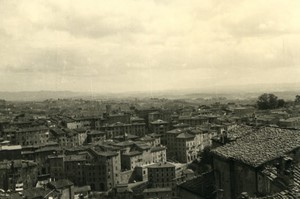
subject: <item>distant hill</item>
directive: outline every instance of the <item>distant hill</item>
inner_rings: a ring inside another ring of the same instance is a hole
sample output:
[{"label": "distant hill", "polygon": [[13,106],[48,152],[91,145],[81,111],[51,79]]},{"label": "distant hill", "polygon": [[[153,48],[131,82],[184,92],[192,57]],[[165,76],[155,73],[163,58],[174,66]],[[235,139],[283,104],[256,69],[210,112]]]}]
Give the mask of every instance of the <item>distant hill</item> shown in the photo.
[{"label": "distant hill", "polygon": [[199,89],[181,89],[175,90],[155,91],[123,92],[123,91],[108,93],[97,93],[83,92],[61,91],[32,91],[10,92],[0,92],[0,98],[9,101],[39,101],[49,99],[53,99],[80,98],[89,100],[94,99],[133,98],[148,98],[155,97],[159,98],[182,99],[209,98],[213,98],[224,97],[228,99],[252,99],[257,98],[260,94],[265,93],[273,93],[279,97],[288,100],[293,100],[296,95],[300,94],[300,83],[288,83],[284,84],[258,84],[244,85],[222,86],[211,86],[203,87],[199,86]]},{"label": "distant hill", "polygon": [[23,91],[19,92],[0,92],[0,99],[3,99],[9,101],[39,101],[49,99],[68,98],[78,97],[82,95],[82,93],[67,91]]}]

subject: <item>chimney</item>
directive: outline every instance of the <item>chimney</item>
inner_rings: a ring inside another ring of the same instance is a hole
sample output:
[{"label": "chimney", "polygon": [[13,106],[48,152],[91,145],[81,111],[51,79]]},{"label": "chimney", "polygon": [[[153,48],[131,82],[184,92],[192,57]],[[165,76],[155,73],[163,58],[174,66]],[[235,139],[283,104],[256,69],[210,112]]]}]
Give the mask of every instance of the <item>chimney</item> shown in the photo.
[{"label": "chimney", "polygon": [[224,144],[225,144],[227,140],[228,135],[227,131],[223,131],[222,135],[221,136],[222,141],[221,139],[223,145]]}]

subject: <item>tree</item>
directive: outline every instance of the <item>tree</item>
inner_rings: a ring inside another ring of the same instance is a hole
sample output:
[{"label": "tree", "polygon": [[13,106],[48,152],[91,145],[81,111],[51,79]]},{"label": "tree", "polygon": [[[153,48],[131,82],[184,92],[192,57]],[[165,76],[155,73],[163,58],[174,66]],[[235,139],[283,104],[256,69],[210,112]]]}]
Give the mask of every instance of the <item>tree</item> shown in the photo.
[{"label": "tree", "polygon": [[284,107],[285,103],[286,103],[285,100],[281,99],[278,99],[278,103],[277,107],[279,108]]},{"label": "tree", "polygon": [[[277,99],[279,98],[275,95],[271,93],[272,94],[270,94],[265,93],[258,97],[257,104],[258,108],[264,110],[268,109],[272,109],[284,107],[284,106],[286,102],[282,99]],[[300,97],[299,95],[299,99],[300,101]]]},{"label": "tree", "polygon": [[300,95],[296,95],[295,99],[295,103],[298,104],[300,104]]},{"label": "tree", "polygon": [[278,97],[273,94],[269,94],[265,93],[260,96],[259,97],[257,103],[258,108],[261,109],[265,110],[266,109],[273,109],[277,108],[278,104]]}]

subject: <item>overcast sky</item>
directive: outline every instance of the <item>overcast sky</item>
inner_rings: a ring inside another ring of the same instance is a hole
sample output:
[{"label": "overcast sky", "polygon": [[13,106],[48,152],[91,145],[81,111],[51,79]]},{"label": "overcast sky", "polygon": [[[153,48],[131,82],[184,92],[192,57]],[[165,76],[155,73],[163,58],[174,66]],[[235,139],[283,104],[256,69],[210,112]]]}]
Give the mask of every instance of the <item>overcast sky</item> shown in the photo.
[{"label": "overcast sky", "polygon": [[0,0],[0,90],[5,91],[52,90],[62,90],[104,92],[110,91],[114,92],[198,88],[210,86],[267,83],[292,83],[299,82],[300,72],[300,0],[294,0],[187,0],[42,0]]}]

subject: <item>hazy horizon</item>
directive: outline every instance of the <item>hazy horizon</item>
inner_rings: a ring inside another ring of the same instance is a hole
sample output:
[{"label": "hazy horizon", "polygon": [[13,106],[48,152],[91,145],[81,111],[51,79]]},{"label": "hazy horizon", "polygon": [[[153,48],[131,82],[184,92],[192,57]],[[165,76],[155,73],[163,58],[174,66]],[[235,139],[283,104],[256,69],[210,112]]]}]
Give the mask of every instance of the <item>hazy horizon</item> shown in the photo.
[{"label": "hazy horizon", "polygon": [[35,89],[7,91],[5,90],[0,90],[0,92],[9,92],[13,93],[30,92],[65,92],[84,93],[88,93],[107,94],[112,93],[110,94],[127,93],[141,93],[145,92],[162,93],[175,92],[173,93],[179,92],[191,94],[192,93],[201,93],[205,94],[218,93],[222,94],[223,93],[255,93],[264,92],[268,93],[273,92],[297,92],[300,88],[300,81],[295,83],[288,83],[266,84],[252,84],[238,85],[214,86],[198,88],[169,89],[153,90],[141,90],[121,91],[123,90],[115,91],[91,91],[87,90],[85,91],[67,90],[61,89],[49,90],[43,89],[41,90]]},{"label": "hazy horizon", "polygon": [[192,0],[188,2],[181,0],[121,0],[104,1],[94,0],[83,1],[65,0],[42,1],[34,0],[0,0],[0,91],[44,91],[107,92],[115,93],[126,92],[152,92],[174,90],[222,90],[222,88],[238,89],[242,87],[260,90],[262,85],[266,85],[271,90],[277,89],[279,84],[299,84],[300,66],[300,1],[292,0],[283,1],[277,0],[258,1],[236,0],[226,1],[216,0],[202,1]]}]

